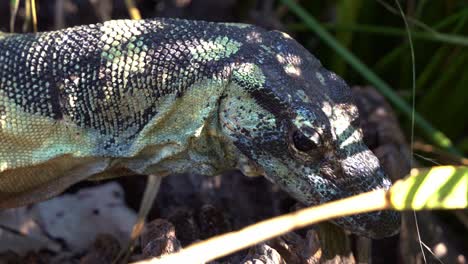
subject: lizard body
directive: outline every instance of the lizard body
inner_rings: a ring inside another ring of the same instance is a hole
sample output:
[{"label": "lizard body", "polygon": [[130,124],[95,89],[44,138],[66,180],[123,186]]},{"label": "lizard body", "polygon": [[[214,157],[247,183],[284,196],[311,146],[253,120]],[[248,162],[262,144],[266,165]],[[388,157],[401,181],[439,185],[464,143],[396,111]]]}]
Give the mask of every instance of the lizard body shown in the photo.
[{"label": "lizard body", "polygon": [[[120,20],[50,32],[31,34],[11,34],[0,36],[0,208],[14,207],[48,198],[59,193],[72,184],[87,178],[102,178],[138,174],[164,175],[170,173],[192,172],[210,175],[242,165],[240,159],[248,159],[253,170],[260,171],[294,197],[307,204],[316,204],[379,188],[388,189],[391,183],[383,172],[377,159],[362,142],[362,133],[356,125],[358,114],[350,96],[349,88],[339,77],[323,68],[318,60],[286,34],[249,25],[168,19],[137,20]],[[397,213],[384,211],[338,219],[336,223],[355,233],[372,237],[388,236],[396,232],[400,222]]]}]

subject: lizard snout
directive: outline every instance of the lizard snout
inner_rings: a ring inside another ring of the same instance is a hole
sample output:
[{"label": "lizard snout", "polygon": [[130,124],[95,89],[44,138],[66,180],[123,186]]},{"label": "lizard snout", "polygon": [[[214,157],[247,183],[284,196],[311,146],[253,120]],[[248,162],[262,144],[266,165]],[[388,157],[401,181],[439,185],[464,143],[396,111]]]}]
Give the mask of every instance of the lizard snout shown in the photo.
[{"label": "lizard snout", "polygon": [[[376,156],[369,150],[365,150],[345,158],[341,163],[341,169],[342,173],[335,181],[340,190],[340,194],[338,198],[343,198],[361,193],[379,189],[388,190],[391,186],[391,182],[380,165]],[[333,222],[352,232],[361,235],[377,239],[394,235],[399,231],[401,221],[399,213],[394,211],[380,211],[363,214],[355,215],[338,219]]]}]

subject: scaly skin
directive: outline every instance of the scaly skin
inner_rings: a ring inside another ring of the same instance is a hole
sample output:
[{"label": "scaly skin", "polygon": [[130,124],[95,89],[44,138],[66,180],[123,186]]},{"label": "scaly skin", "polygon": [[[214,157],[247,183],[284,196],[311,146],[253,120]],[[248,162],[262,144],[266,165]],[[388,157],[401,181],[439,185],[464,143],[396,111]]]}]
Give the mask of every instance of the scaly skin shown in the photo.
[{"label": "scaly skin", "polygon": [[[115,177],[133,174],[157,174],[192,172],[210,175],[238,166],[247,171],[262,171],[268,178],[303,203],[313,205],[380,188],[388,189],[391,184],[374,156],[363,143],[361,130],[355,125],[358,115],[347,86],[339,77],[323,68],[318,60],[286,34],[241,24],[226,24],[167,19],[137,21],[121,20],[45,33],[0,36],[0,208],[14,207],[48,198],[59,193],[72,184],[87,178]],[[338,219],[337,224],[354,233],[375,238],[392,235],[399,229],[398,213],[384,211]],[[248,166],[240,161],[248,159]]]}]

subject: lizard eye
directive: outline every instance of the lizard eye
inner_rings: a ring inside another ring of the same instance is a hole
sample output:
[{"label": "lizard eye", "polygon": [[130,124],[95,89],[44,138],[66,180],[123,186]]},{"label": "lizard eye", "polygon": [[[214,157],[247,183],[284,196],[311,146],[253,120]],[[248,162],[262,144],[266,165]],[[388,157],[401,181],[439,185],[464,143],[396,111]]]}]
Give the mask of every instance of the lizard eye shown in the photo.
[{"label": "lizard eye", "polygon": [[304,152],[308,152],[313,150],[317,148],[319,144],[320,140],[320,135],[316,132],[313,133],[312,136],[308,137],[298,130],[293,133],[292,138],[293,143],[295,148],[300,151]]}]

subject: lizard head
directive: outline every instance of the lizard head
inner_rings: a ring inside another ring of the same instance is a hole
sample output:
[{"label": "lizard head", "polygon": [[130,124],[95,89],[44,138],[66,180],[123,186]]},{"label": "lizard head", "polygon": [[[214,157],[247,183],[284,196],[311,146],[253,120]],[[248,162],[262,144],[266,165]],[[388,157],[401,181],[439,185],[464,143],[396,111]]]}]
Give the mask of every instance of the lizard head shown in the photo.
[{"label": "lizard head", "polygon": [[[236,148],[264,172],[266,177],[278,185],[296,199],[308,205],[314,205],[378,189],[387,189],[392,185],[376,157],[363,142],[362,132],[358,125],[358,111],[352,100],[349,88],[343,80],[335,74],[323,68],[318,60],[299,44],[284,33],[273,31],[263,33],[262,43],[252,44],[249,50],[256,48],[255,56],[236,63],[232,75],[232,80],[221,103],[220,120],[223,130],[232,140]],[[336,219],[335,223],[351,232],[373,238],[379,238],[395,234],[398,230],[400,222],[399,214],[392,211],[381,211]]]}]

